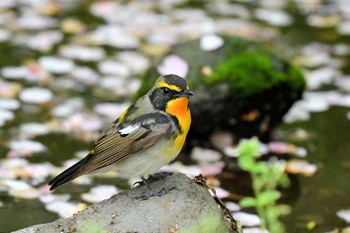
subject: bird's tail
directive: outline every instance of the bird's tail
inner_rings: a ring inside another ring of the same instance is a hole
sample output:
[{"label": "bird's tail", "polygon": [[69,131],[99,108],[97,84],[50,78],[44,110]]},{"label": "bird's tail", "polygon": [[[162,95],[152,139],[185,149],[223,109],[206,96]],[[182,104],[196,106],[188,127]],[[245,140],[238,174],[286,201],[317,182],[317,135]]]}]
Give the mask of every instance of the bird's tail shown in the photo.
[{"label": "bird's tail", "polygon": [[84,165],[88,163],[88,161],[92,158],[92,154],[90,152],[86,157],[81,160],[64,171],[54,178],[49,182],[49,185],[51,185],[50,190],[53,190],[58,187],[70,181],[79,176],[78,174],[81,169]]}]

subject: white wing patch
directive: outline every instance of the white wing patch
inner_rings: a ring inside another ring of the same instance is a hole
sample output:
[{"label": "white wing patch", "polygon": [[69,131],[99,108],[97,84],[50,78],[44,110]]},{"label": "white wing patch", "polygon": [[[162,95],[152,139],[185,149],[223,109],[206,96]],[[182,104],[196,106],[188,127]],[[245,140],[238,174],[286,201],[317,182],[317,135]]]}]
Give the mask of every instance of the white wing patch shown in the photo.
[{"label": "white wing patch", "polygon": [[118,132],[122,135],[127,135],[133,132],[139,128],[141,126],[138,124],[134,124],[136,125],[130,125],[122,129],[118,130]]}]

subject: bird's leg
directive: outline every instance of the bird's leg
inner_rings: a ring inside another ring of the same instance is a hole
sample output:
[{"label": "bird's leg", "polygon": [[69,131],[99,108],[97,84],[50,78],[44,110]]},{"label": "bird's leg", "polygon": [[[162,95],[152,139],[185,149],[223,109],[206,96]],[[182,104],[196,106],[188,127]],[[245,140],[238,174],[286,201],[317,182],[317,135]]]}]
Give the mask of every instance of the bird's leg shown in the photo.
[{"label": "bird's leg", "polygon": [[143,198],[145,198],[157,196],[161,196],[166,194],[168,192],[164,189],[160,190],[159,192],[155,192],[151,187],[144,177],[142,175],[141,180],[142,178],[142,183],[146,186],[149,192],[149,194],[144,196]]},{"label": "bird's leg", "polygon": [[151,186],[147,183],[146,179],[142,176],[141,177],[143,183],[147,188],[149,192],[149,196],[152,197],[152,196],[156,196],[155,192],[152,190]]}]

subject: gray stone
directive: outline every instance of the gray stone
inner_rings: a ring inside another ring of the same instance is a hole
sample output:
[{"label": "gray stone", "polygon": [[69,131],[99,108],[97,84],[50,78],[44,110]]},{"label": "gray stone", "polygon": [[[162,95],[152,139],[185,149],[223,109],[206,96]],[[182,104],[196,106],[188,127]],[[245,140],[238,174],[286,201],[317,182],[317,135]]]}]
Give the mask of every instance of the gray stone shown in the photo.
[{"label": "gray stone", "polygon": [[16,231],[16,233],[82,232],[87,233],[99,232],[100,233],[110,232],[123,233],[154,233],[158,232],[165,233],[196,233],[194,232],[207,233],[236,232],[230,229],[233,224],[223,214],[214,198],[209,193],[207,188],[182,174],[176,173],[158,175],[153,179],[149,179],[148,182],[154,191],[157,192],[166,190],[166,194],[161,196],[145,197],[149,192],[146,186],[142,184],[134,188],[122,192],[110,198],[99,203],[95,204],[67,219],[61,219],[51,223],[36,225]]}]

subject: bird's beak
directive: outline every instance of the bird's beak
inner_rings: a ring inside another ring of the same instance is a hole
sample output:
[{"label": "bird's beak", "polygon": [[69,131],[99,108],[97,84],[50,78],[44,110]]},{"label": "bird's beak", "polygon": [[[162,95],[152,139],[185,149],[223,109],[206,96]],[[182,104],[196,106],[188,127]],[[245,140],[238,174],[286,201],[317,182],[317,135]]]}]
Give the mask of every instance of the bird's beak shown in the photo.
[{"label": "bird's beak", "polygon": [[184,90],[184,91],[178,94],[178,97],[189,97],[193,95],[194,93],[193,92],[188,90]]}]

